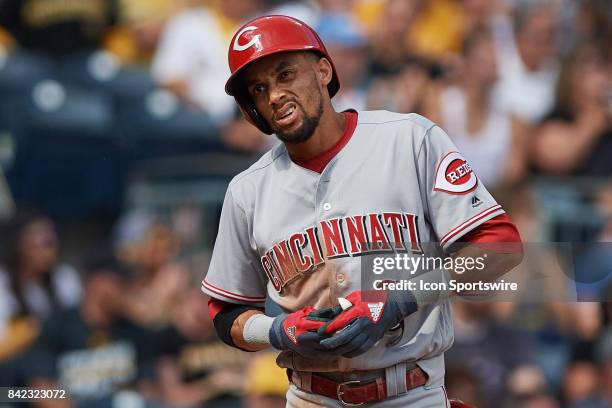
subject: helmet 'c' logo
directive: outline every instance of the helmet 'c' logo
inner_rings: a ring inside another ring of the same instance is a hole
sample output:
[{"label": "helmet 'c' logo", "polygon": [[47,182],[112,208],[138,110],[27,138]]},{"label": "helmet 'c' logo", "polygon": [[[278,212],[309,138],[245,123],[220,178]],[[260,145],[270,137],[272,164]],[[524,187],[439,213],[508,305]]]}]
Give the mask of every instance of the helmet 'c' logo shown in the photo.
[{"label": "helmet 'c' logo", "polygon": [[236,34],[233,44],[233,49],[237,51],[243,51],[253,46],[254,46],[259,50],[262,48],[260,39],[262,35],[258,34],[253,36],[246,44],[242,45],[238,43],[239,40],[245,32],[257,30],[257,27],[251,26],[245,27]]}]

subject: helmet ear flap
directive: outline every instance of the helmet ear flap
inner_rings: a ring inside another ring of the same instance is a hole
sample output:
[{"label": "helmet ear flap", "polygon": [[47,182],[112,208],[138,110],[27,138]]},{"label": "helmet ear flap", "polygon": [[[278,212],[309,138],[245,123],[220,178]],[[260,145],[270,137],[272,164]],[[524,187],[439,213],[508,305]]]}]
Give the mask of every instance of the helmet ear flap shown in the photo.
[{"label": "helmet ear flap", "polygon": [[266,134],[270,135],[274,133],[274,132],[266,121],[257,110],[249,97],[243,93],[240,93],[234,96],[239,106],[241,111],[247,120],[254,125],[261,131]]}]

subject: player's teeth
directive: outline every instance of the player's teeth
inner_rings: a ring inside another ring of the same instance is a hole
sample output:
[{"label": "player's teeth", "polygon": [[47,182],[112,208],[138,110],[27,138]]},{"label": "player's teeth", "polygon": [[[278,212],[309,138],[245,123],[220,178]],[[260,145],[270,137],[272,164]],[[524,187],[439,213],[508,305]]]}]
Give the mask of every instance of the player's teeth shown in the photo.
[{"label": "player's teeth", "polygon": [[287,117],[293,113],[294,109],[294,107],[290,107],[292,108],[289,108],[288,112],[281,117],[283,118]]}]

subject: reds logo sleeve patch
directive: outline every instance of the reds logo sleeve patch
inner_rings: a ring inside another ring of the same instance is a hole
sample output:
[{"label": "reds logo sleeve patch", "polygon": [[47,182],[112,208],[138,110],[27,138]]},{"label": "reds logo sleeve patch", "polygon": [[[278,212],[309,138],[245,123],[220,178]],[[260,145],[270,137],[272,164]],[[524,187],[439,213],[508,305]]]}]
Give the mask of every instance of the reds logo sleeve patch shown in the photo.
[{"label": "reds logo sleeve patch", "polygon": [[474,190],[478,184],[478,179],[473,170],[462,155],[459,152],[453,151],[444,156],[438,165],[435,176],[434,190],[446,192],[452,194],[465,194]]}]

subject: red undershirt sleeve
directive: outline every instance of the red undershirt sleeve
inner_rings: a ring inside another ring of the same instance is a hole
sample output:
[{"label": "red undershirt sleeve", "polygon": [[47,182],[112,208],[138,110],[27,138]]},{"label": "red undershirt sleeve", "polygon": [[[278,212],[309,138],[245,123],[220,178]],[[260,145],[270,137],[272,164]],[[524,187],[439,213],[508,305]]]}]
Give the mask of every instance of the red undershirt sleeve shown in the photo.
[{"label": "red undershirt sleeve", "polygon": [[507,243],[511,245],[503,245],[504,250],[499,252],[521,253],[523,250],[521,237],[516,227],[511,221],[508,216],[504,213],[493,218],[487,221],[465,235],[461,239],[462,242],[478,243]]}]

